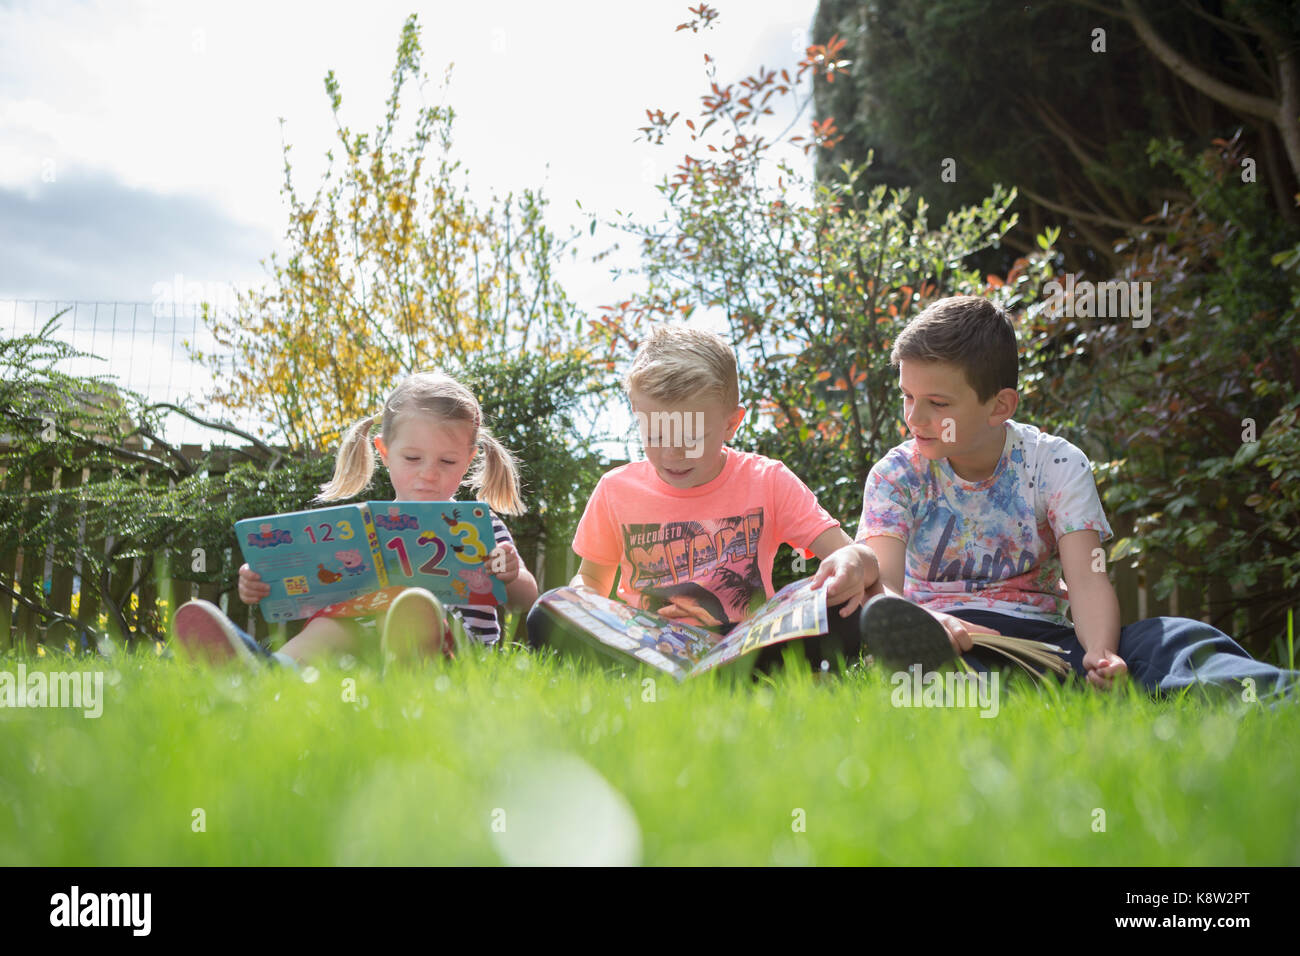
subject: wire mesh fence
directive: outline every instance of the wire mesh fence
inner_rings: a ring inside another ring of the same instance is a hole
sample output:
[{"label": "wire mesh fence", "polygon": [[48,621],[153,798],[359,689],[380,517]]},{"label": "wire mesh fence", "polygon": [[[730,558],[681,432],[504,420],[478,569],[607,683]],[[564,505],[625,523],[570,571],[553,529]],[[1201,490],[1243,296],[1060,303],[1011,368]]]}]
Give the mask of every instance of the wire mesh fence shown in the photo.
[{"label": "wire mesh fence", "polygon": [[[59,317],[50,335],[89,355],[59,363],[59,370],[76,376],[109,375],[118,386],[141,394],[151,402],[167,402],[188,408],[205,418],[218,418],[254,434],[267,424],[251,416],[232,416],[211,406],[207,399],[219,381],[233,372],[233,357],[225,356],[203,322],[201,305],[172,302],[97,302],[0,299],[0,336],[8,338],[39,333],[52,318]],[[168,415],[165,431],[170,441],[182,443],[205,443],[214,439],[211,432],[179,415]],[[216,359],[196,363],[192,354],[196,351]]]}]

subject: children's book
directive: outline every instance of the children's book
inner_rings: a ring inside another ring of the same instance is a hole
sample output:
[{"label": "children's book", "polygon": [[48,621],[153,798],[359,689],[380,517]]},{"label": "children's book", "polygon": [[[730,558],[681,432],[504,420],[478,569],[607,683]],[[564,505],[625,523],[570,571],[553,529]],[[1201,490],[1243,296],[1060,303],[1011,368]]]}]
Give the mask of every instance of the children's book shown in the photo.
[{"label": "children's book", "polygon": [[[802,579],[781,589],[749,618],[724,635],[640,609],[585,588],[563,587],[546,592],[537,601],[541,610],[587,646],[626,662],[630,658],[682,680],[719,668],[740,671],[752,669],[754,658],[745,656],[765,646],[828,633],[829,622],[825,588],[811,589],[811,579]],[[974,645],[996,652],[1040,680],[1048,670],[1062,676],[1070,672],[1063,648],[1044,642],[986,633],[971,633]]]},{"label": "children's book", "polygon": [[540,609],[594,649],[624,660],[632,658],[681,680],[721,667],[765,646],[828,632],[828,614],[825,588],[811,589],[811,578],[785,586],[742,623],[723,636],[705,628],[676,621],[581,588],[563,587],[546,592],[539,599]]},{"label": "children's book", "polygon": [[372,513],[391,587],[421,586],[430,589],[441,601],[458,605],[480,605],[495,606],[506,602],[505,586],[488,572],[487,558],[495,547],[495,534],[488,505],[480,501],[420,502],[372,501],[367,503]]},{"label": "children's book", "polygon": [[505,602],[504,584],[488,573],[487,557],[496,544],[488,505],[478,501],[423,502],[374,501],[247,519],[235,523],[236,536],[247,564],[271,587],[271,594],[259,604],[268,623],[304,619],[324,609],[334,616],[359,616],[382,609],[396,592],[411,586],[425,587],[445,603],[495,605]]}]

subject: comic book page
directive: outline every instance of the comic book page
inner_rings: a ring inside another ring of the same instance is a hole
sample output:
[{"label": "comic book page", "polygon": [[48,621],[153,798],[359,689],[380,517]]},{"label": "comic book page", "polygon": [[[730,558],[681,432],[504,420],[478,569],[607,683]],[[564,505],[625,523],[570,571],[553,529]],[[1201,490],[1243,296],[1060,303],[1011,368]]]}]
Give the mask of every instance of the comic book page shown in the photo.
[{"label": "comic book page", "polygon": [[563,587],[546,592],[538,600],[542,608],[584,641],[616,657],[630,657],[682,680],[719,640],[717,635],[703,628],[668,620],[652,612],[634,608],[624,602],[604,597],[591,590]]},{"label": "comic book page", "polygon": [[813,590],[810,586],[811,579],[804,579],[783,587],[747,621],[737,626],[704,656],[691,666],[692,675],[720,667],[741,656],[766,646],[794,639],[827,633],[829,625],[825,588]]}]

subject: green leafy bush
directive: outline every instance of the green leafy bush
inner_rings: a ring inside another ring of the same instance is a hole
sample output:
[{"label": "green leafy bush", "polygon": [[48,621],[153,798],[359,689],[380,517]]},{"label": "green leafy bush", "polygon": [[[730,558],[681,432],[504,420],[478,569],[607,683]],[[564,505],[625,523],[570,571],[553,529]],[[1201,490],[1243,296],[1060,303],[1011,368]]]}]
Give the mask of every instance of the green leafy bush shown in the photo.
[{"label": "green leafy bush", "polygon": [[1144,329],[1125,319],[1072,317],[1039,309],[1026,327],[1031,367],[1026,398],[1101,463],[1100,485],[1110,513],[1133,518],[1136,533],[1115,543],[1111,560],[1142,553],[1154,555],[1164,570],[1155,587],[1159,597],[1180,585],[1205,590],[1222,581],[1232,589],[1232,605],[1215,609],[1218,617],[1235,608],[1250,609],[1254,631],[1265,640],[1283,631],[1286,608],[1294,606],[1300,571],[1300,494],[1296,491],[1300,465],[1297,413],[1300,401],[1300,253],[1295,230],[1270,213],[1263,185],[1242,181],[1238,141],[1217,140],[1204,154],[1188,157],[1178,144],[1152,142],[1150,161],[1168,166],[1195,199],[1168,207],[1122,247],[1130,258],[1118,280],[1150,283],[1151,323]]}]

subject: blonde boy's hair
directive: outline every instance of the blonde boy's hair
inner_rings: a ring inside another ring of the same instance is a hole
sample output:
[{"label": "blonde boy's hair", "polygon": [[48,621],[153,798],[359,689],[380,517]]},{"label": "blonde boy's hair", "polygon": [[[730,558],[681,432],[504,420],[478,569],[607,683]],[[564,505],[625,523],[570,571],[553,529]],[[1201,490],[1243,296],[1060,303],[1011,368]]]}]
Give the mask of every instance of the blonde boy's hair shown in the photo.
[{"label": "blonde boy's hair", "polygon": [[373,447],[371,431],[375,424],[381,424],[380,433],[387,447],[393,448],[399,427],[413,416],[422,414],[444,423],[461,422],[474,428],[473,445],[483,453],[477,457],[464,482],[497,513],[518,514],[523,512],[517,463],[513,455],[490,432],[484,423],[481,409],[474,395],[463,385],[440,371],[430,370],[415,373],[402,380],[388,398],[381,413],[362,419],[348,428],[341,441],[332,480],[324,486],[313,502],[326,502],[355,496],[370,484],[375,468],[376,453]]},{"label": "blonde boy's hair", "polygon": [[678,325],[661,325],[653,328],[650,335],[641,345],[625,380],[625,389],[630,392],[633,388],[658,401],[678,401],[703,393],[711,394],[728,407],[739,406],[739,394],[737,364],[734,352],[725,339],[714,333]]}]

